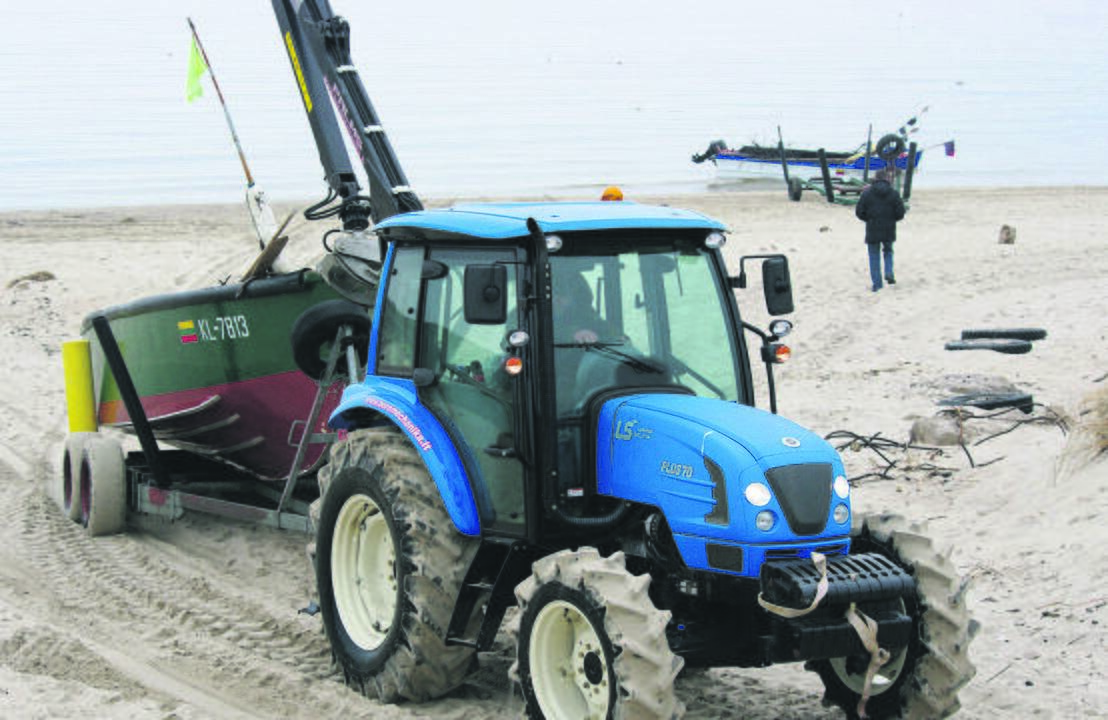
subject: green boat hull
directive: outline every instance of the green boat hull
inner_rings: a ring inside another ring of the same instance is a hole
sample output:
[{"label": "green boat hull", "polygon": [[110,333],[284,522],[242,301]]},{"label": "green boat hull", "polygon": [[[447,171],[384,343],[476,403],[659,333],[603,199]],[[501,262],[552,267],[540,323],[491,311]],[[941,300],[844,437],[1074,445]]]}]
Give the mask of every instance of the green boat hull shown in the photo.
[{"label": "green boat hull", "polygon": [[[114,335],[150,425],[159,441],[234,465],[266,480],[287,477],[317,390],[316,383],[296,369],[289,336],[298,317],[312,305],[340,298],[316,273],[308,271],[235,284],[149,297],[90,314],[83,323],[82,334],[90,340],[99,424],[133,430],[132,421],[92,327],[92,318],[104,315]],[[309,432],[323,432],[325,419],[341,397],[341,384],[329,388],[319,422]],[[322,459],[324,446],[310,445],[301,471],[311,471]]]}]

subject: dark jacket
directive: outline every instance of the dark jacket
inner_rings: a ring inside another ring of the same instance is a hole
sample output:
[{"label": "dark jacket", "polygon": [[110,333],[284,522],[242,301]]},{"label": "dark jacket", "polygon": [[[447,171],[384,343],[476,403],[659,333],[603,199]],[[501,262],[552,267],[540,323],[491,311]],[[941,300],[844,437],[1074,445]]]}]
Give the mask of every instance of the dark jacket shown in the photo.
[{"label": "dark jacket", "polygon": [[866,223],[865,243],[869,244],[883,242],[892,242],[896,240],[896,223],[905,216],[905,207],[902,199],[887,181],[877,180],[863,192],[856,207],[856,216]]}]

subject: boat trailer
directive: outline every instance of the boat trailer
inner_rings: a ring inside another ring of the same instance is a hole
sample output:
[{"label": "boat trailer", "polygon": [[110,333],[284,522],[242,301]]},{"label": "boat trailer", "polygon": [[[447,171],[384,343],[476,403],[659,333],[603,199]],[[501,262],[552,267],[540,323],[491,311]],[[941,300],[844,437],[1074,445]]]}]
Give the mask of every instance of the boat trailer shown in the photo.
[{"label": "boat trailer", "polygon": [[[343,378],[358,380],[360,376],[359,358],[353,343],[354,329],[345,323],[338,327],[320,378],[315,379],[317,390],[307,419],[292,422],[287,442],[297,450],[282,486],[262,481],[248,472],[189,451],[160,448],[106,315],[92,317],[92,326],[129,415],[141,449],[126,453],[121,466],[97,475],[97,464],[82,457],[80,469],[71,470],[68,447],[62,503],[72,519],[82,521],[93,535],[108,534],[122,530],[127,513],[138,513],[177,521],[189,510],[286,530],[312,533],[308,507],[318,489],[315,482],[305,483],[311,497],[297,491],[307,449],[312,444],[330,445],[338,434],[309,432],[315,427],[331,385]],[[69,346],[65,352],[67,401],[70,408],[71,436],[96,427],[95,415],[91,425],[80,417],[95,412],[91,377],[84,383],[82,370],[72,371],[70,366],[88,368],[87,362],[73,361],[80,353]],[[127,506],[112,513],[118,523],[89,523],[89,514],[98,490],[87,486],[99,481],[103,484],[121,484],[121,493],[111,493]],[[89,411],[73,413],[75,404]],[[87,354],[87,341],[74,341],[73,345],[84,343]]]}]

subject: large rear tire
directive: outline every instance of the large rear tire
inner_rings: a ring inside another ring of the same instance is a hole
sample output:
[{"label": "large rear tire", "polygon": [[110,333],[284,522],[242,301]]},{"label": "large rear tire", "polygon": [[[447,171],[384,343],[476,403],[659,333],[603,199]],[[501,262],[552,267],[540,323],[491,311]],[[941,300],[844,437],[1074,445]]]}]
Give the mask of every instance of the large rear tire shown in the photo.
[{"label": "large rear tire", "polygon": [[465,576],[479,541],[457,532],[422,461],[405,436],[395,428],[355,431],[331,449],[331,462],[320,471],[321,498],[315,545],[317,586],[326,634],[347,685],[387,702],[422,701],[441,696],[459,685],[471,667],[475,654],[471,648],[445,645],[446,632]]},{"label": "large rear tire", "polygon": [[[915,628],[908,646],[893,654],[874,679],[865,709],[866,717],[872,719],[890,718],[931,719],[948,717],[959,710],[957,692],[976,675],[968,656],[968,647],[978,629],[965,604],[958,577],[950,560],[935,550],[930,539],[923,535],[919,526],[910,524],[901,516],[885,514],[857,517],[852,540],[852,552],[881,552],[906,569],[916,581],[916,597],[904,600],[905,610],[913,620]],[[858,707],[864,683],[869,656],[813,661],[806,666],[819,674],[825,687],[824,703],[840,706],[851,720],[859,718]]]},{"label": "large rear tire", "polygon": [[512,673],[521,683],[529,717],[550,720],[567,720],[621,718],[677,718],[684,714],[684,707],[674,696],[674,682],[684,663],[669,648],[665,631],[671,614],[657,609],[648,596],[649,575],[633,576],[626,569],[622,552],[603,559],[593,547],[562,551],[538,560],[533,567],[533,575],[515,588],[521,610],[517,657]]}]

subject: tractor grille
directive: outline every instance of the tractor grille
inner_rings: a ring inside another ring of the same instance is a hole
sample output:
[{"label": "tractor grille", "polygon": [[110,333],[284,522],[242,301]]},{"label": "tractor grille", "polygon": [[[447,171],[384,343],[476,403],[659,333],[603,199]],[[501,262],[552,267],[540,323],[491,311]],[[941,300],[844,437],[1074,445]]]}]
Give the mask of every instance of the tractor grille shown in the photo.
[{"label": "tractor grille", "polygon": [[822,531],[827,524],[832,490],[832,466],[828,463],[810,463],[773,468],[765,472],[765,476],[782,508],[790,528],[796,534],[802,536],[815,535]]}]

